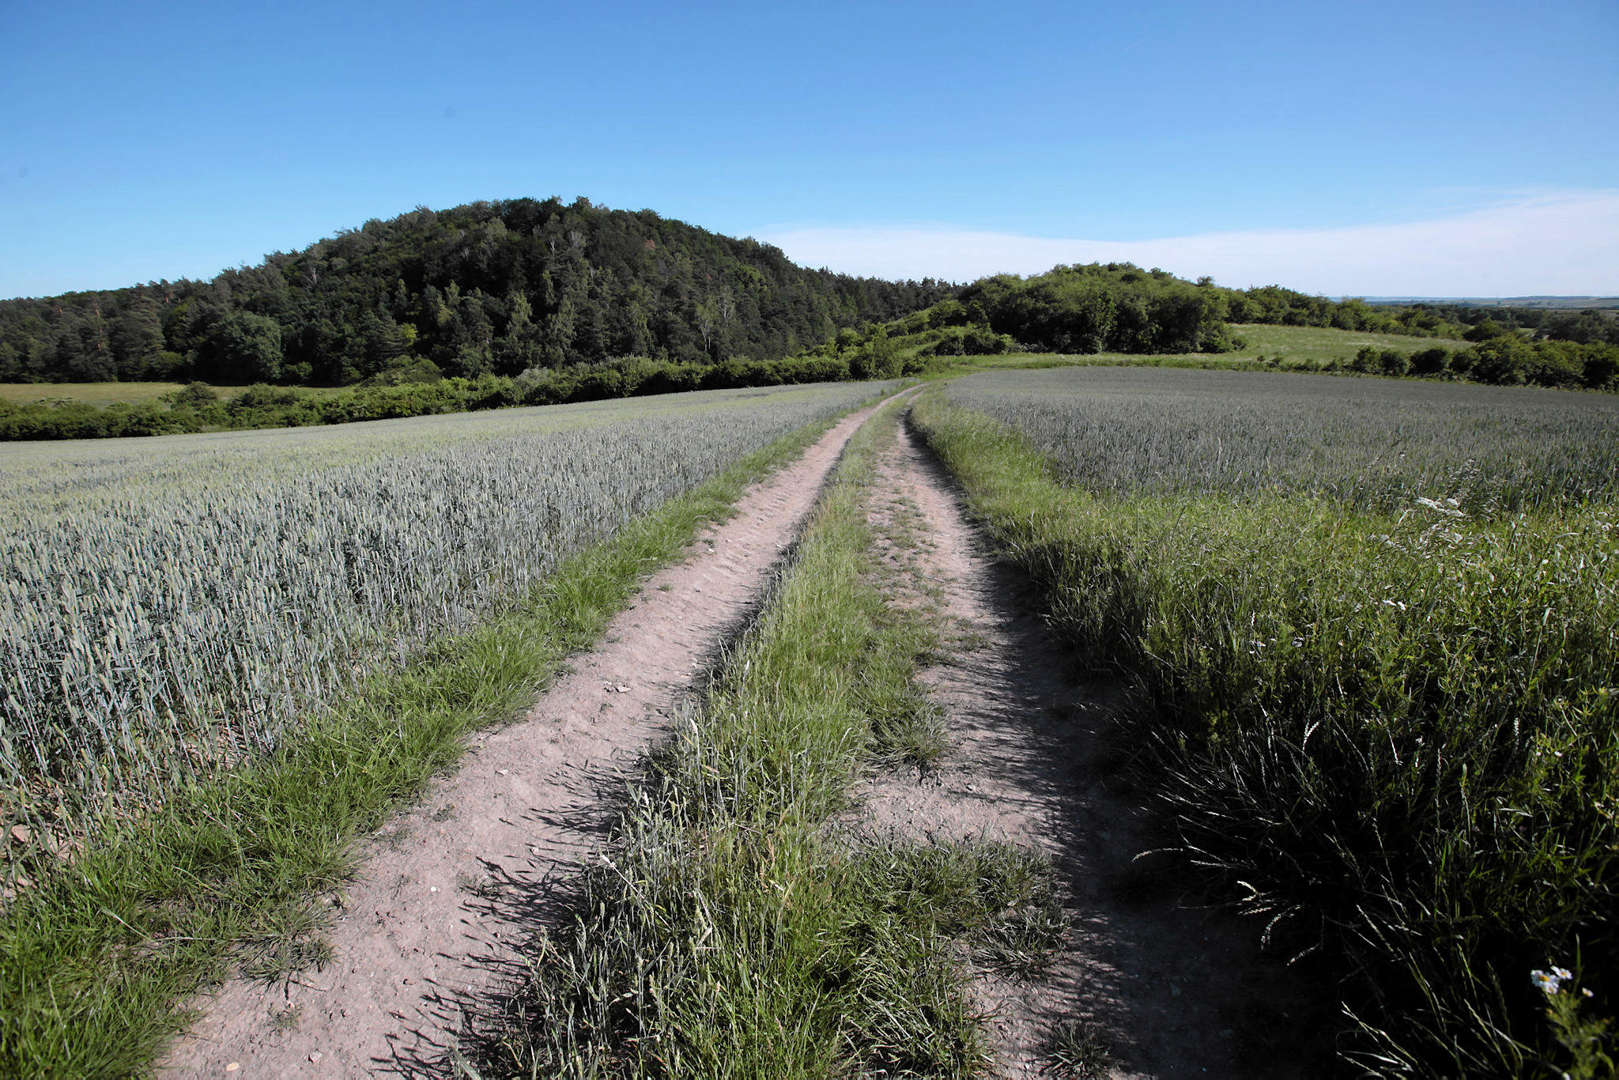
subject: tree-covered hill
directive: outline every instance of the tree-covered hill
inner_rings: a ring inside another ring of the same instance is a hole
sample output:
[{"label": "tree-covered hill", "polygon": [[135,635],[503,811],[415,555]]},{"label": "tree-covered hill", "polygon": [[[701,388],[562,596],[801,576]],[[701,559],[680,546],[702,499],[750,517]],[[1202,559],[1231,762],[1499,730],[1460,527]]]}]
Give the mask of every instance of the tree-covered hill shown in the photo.
[{"label": "tree-covered hill", "polygon": [[422,208],[387,221],[373,220],[297,252],[271,254],[258,266],[228,270],[209,282],[179,281],[0,303],[0,381],[196,380],[221,384],[270,383],[341,385],[407,372],[467,376],[502,374],[635,355],[687,362],[777,359],[827,340],[841,327],[896,318],[955,293],[942,281],[892,282],[797,268],[779,249],[750,239],[732,239],[655,214],[609,210],[581,198],[568,205],[554,198],[475,203],[440,212]]},{"label": "tree-covered hill", "polygon": [[1156,268],[1148,270],[1126,263],[1061,266],[1030,277],[1002,275],[981,279],[940,302],[866,330],[842,329],[833,341],[810,350],[806,357],[845,361],[852,374],[886,376],[923,363],[930,357],[1024,352],[1179,355],[1226,352],[1243,347],[1239,323],[1456,338],[1459,347],[1412,349],[1363,346],[1351,362],[1316,365],[1312,369],[1461,379],[1497,384],[1529,384],[1568,388],[1619,389],[1619,346],[1605,343],[1601,333],[1611,320],[1596,311],[1530,328],[1482,319],[1469,326],[1427,306],[1375,307],[1357,299],[1334,301],[1273,285],[1243,290],[1221,288],[1205,277],[1191,282]]}]

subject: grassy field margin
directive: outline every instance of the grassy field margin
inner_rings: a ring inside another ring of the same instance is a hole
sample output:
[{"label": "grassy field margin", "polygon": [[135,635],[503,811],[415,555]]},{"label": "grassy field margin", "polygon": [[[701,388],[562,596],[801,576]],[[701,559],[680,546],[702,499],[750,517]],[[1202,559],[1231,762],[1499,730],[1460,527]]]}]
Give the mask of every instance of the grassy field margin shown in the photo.
[{"label": "grassy field margin", "polygon": [[836,422],[827,420],[783,438],[563,564],[533,596],[465,634],[442,641],[405,670],[374,677],[272,757],[181,791],[154,814],[138,822],[108,821],[69,868],[39,867],[40,888],[24,892],[0,912],[0,1074],[8,1076],[125,1076],[146,1070],[186,1019],[176,1008],[187,995],[239,968],[270,980],[321,959],[319,894],[336,886],[351,867],[352,843],[459,757],[466,732],[513,717],[557,672],[569,654],[590,646],[647,574],[676,557],[704,524],[725,518],[747,485],[796,457]]},{"label": "grassy field margin", "polygon": [[932,709],[913,679],[922,656],[939,643],[921,613],[892,607],[873,555],[865,502],[871,495],[873,458],[895,429],[892,406],[855,435],[767,609],[730,654],[705,700],[635,789],[603,863],[587,874],[573,931],[540,938],[531,955],[532,980],[476,1050],[476,1076],[819,1078],[836,1075],[974,1076],[987,1054],[959,964],[961,947],[1037,955],[1045,925],[1018,915],[1047,901],[1052,880],[1047,863],[1010,847],[984,844],[934,845],[867,837],[833,821],[861,770],[933,752]]},{"label": "grassy field margin", "polygon": [[1347,1001],[1343,1046],[1355,1064],[1377,1075],[1611,1075],[1612,972],[1619,961],[1612,914],[1619,891],[1619,714],[1612,679],[1619,651],[1610,617],[1619,575],[1610,509],[1600,506],[1469,522],[1439,503],[1431,515],[1392,519],[1301,497],[1098,497],[1065,484],[1058,468],[1010,427],[950,403],[935,389],[923,394],[910,415],[958,481],[997,546],[1044,588],[1052,624],[1086,662],[1129,675],[1139,707],[1119,720],[1142,755],[1139,779],[1180,835],[1183,855],[1217,874],[1280,945],[1319,952]]}]

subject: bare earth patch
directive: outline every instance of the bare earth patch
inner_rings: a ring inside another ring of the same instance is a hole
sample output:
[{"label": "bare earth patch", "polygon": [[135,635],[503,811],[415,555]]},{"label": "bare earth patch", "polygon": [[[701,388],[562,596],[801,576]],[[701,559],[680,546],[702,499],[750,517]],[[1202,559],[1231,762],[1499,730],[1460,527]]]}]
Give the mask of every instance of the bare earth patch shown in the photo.
[{"label": "bare earth patch", "polygon": [[901,575],[896,603],[923,607],[942,629],[941,661],[920,675],[932,700],[943,709],[950,748],[931,769],[875,774],[857,794],[866,829],[913,839],[1005,841],[1050,857],[1058,867],[1066,932],[1055,956],[1033,975],[976,966],[973,989],[986,1015],[998,1073],[1005,1076],[1214,1077],[1298,1076],[1308,1072],[1296,1047],[1307,1040],[1287,1011],[1288,977],[1253,957],[1252,929],[1234,927],[1229,917],[1182,901],[1175,883],[1145,880],[1131,859],[1153,843],[1135,806],[1114,788],[1099,735],[1117,688],[1074,681],[1071,662],[1051,645],[1045,626],[1019,600],[1020,585],[984,553],[946,475],[905,426],[881,461],[871,512],[884,561]]},{"label": "bare earth patch", "polygon": [[563,903],[558,892],[603,842],[619,792],[727,633],[751,613],[774,565],[794,539],[847,439],[873,411],[867,409],[844,419],[798,460],[745,494],[730,521],[708,529],[683,561],[656,574],[611,625],[599,647],[580,657],[521,721],[478,737],[454,774],[438,780],[422,800],[364,843],[357,877],[332,901],[337,913],[329,938],[330,962],[273,987],[237,978],[197,1006],[203,1017],[173,1047],[161,1071],[186,1075],[294,1076],[443,1075],[468,1003],[487,995],[518,962],[517,945]]}]

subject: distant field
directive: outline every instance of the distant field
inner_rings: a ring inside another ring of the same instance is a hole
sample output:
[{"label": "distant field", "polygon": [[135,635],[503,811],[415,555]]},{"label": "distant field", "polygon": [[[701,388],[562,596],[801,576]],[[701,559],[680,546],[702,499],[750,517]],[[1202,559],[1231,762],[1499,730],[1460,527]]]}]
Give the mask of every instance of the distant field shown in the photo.
[{"label": "distant field", "polygon": [[[1169,354],[1169,358],[1186,360],[1190,366],[1208,366],[1226,362],[1255,360],[1261,357],[1283,361],[1286,366],[1318,367],[1328,363],[1347,364],[1361,348],[1368,346],[1410,354],[1434,347],[1456,350],[1468,347],[1470,343],[1456,339],[1386,334],[1313,327],[1299,327],[1263,324],[1232,324],[1233,329],[1244,342],[1243,349],[1221,354],[1198,353]],[[974,362],[987,366],[1027,367],[1031,360],[1044,360],[1057,367],[1061,357],[1057,354],[1014,353],[996,357],[979,357]],[[1139,365],[1148,360],[1166,358],[1159,353],[1152,356],[1118,353],[1100,353],[1079,357],[1086,363],[1117,363],[1121,365]]]},{"label": "distant field", "polygon": [[[121,402],[135,404],[155,400],[164,394],[180,389],[183,384],[170,382],[99,382],[95,383],[0,383],[0,399],[17,404],[28,404],[46,401],[71,401],[103,406]],[[243,388],[218,388],[223,397]]]},{"label": "distant field", "polygon": [[[1304,361],[1336,361],[1347,364],[1363,346],[1371,345],[1379,349],[1393,349],[1407,354],[1436,346],[1454,349],[1467,347],[1467,342],[1450,339],[1345,331],[1329,328],[1301,327],[1255,324],[1233,324],[1233,328],[1245,342],[1243,350],[1222,354],[1181,354],[1199,362],[1254,359],[1262,356],[1297,363]],[[184,386],[173,382],[102,382],[94,383],[0,383],[0,400],[23,404],[45,401],[72,401],[103,407],[120,402],[134,404],[151,401]],[[1123,364],[1139,363],[1143,357],[1126,354],[1104,353],[1085,357],[1088,362],[1113,360]],[[1016,361],[1011,366],[1026,366],[1031,354],[1016,354],[983,360],[991,366]],[[214,386],[221,399],[228,400],[246,391],[246,386]],[[300,387],[299,391],[324,397],[339,392],[344,388]],[[1032,354],[1040,359],[1055,360],[1054,354]]]},{"label": "distant field", "polygon": [[1420,337],[1314,327],[1300,327],[1260,324],[1233,324],[1233,331],[1246,342],[1244,349],[1230,355],[1235,357],[1282,356],[1292,359],[1336,359],[1347,362],[1363,347],[1370,346],[1380,349],[1391,349],[1408,354],[1434,347],[1442,347],[1455,350],[1468,347],[1468,342],[1450,338]]},{"label": "distant field", "polygon": [[[172,382],[94,382],[90,383],[0,383],[0,399],[17,404],[26,404],[44,401],[70,401],[103,407],[118,403],[138,404],[155,400],[163,395],[182,388],[184,384]],[[224,400],[237,396],[249,388],[244,386],[214,386],[216,393]],[[298,388],[315,395],[327,395],[337,392],[337,388]]]}]

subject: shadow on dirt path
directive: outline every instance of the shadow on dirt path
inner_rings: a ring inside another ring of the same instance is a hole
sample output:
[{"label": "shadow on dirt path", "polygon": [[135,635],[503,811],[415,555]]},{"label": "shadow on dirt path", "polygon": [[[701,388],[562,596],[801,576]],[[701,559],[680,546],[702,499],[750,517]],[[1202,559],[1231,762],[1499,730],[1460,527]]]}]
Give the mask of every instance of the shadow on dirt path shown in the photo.
[{"label": "shadow on dirt path", "polygon": [[878,774],[858,793],[865,830],[911,838],[1004,841],[1046,854],[1058,867],[1067,932],[1056,956],[1034,977],[977,968],[973,979],[1002,1076],[1083,1075],[1119,1077],[1294,1077],[1331,1071],[1301,1027],[1312,1014],[1294,974],[1255,956],[1255,928],[1196,902],[1185,883],[1146,871],[1133,857],[1156,844],[1148,823],[1116,781],[1103,735],[1121,688],[1073,678],[1074,663],[1054,645],[1026,581],[991,557],[963,513],[953,481],[907,426],[882,458],[870,513],[884,559],[906,583],[894,602],[924,608],[942,629],[939,663],[920,674],[930,698],[944,710],[951,749],[924,775]]}]

